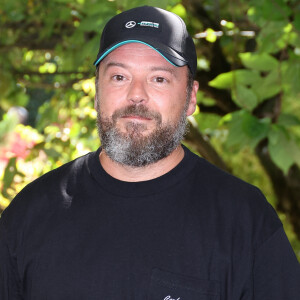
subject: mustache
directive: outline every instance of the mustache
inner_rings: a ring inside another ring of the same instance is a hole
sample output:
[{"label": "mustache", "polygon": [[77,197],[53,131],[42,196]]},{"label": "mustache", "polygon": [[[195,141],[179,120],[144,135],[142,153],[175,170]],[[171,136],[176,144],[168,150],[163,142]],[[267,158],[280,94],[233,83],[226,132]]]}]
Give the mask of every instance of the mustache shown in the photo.
[{"label": "mustache", "polygon": [[162,117],[160,113],[153,111],[149,110],[146,106],[142,105],[138,105],[134,104],[136,105],[132,105],[122,108],[118,109],[114,112],[112,116],[112,119],[115,123],[118,118],[133,116],[131,115],[137,116],[143,118],[154,119],[160,125],[162,121]]}]

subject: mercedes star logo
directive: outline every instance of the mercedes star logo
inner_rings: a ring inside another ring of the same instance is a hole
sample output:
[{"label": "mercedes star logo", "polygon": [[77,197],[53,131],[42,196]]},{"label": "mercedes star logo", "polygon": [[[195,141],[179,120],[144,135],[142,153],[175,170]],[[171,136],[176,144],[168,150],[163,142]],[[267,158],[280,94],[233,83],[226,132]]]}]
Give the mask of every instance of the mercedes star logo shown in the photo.
[{"label": "mercedes star logo", "polygon": [[134,21],[128,21],[125,25],[126,28],[133,28],[136,24],[136,22]]}]

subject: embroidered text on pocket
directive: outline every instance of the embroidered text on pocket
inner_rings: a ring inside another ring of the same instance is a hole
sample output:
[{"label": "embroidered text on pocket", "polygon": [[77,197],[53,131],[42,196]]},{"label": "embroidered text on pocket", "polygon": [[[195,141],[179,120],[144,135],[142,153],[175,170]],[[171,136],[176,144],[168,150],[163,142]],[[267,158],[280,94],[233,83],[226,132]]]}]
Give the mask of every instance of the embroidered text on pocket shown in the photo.
[{"label": "embroidered text on pocket", "polygon": [[219,300],[220,296],[219,292],[220,288],[218,281],[204,280],[184,276],[165,271],[158,269],[154,269],[152,272],[149,295],[147,300]]}]

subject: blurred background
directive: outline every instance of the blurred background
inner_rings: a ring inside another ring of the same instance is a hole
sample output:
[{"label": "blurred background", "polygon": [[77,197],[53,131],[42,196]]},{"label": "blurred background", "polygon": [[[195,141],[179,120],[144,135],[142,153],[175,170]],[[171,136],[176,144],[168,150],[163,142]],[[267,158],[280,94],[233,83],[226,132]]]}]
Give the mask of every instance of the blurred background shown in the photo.
[{"label": "blurred background", "polygon": [[[97,149],[100,145],[95,124],[96,114],[93,105],[95,91],[93,63],[97,55],[100,34],[106,22],[114,15],[135,6],[150,5],[161,7],[177,14],[184,19],[197,47],[198,61],[197,79],[200,84],[197,112],[189,118],[190,130],[184,142],[191,150],[223,169],[260,188],[277,211],[299,260],[300,256],[300,39],[300,2],[296,0],[272,0],[268,1],[254,0],[159,0],[155,1],[131,0],[0,0],[0,214],[20,189],[39,176],[81,155]],[[195,193],[199,192],[195,185]]]}]

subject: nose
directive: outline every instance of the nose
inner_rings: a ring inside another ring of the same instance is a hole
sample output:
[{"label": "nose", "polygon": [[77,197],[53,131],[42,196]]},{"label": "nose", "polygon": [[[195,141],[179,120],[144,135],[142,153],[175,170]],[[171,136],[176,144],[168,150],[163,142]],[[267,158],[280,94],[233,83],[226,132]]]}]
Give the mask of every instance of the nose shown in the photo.
[{"label": "nose", "polygon": [[128,101],[135,104],[144,103],[148,101],[148,97],[146,89],[146,83],[139,79],[133,79],[130,85],[128,93]]}]

